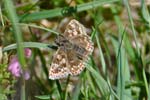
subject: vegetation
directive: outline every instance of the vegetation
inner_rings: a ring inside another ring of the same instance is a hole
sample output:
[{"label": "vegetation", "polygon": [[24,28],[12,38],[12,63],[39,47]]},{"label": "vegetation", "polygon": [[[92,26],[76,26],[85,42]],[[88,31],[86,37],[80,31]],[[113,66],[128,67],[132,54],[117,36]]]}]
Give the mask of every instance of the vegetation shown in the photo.
[{"label": "vegetation", "polygon": [[[141,2],[130,0],[90,0],[1,0],[0,3],[0,96],[1,100],[150,100],[150,26],[149,1],[141,0]],[[74,77],[70,76],[66,79],[54,80],[49,79],[48,71],[52,60],[52,57],[56,51],[54,40],[58,34],[63,33],[66,25],[71,19],[76,19],[86,27],[88,35],[91,36],[92,40],[94,43],[94,51],[86,65],[86,69],[79,75]],[[23,48],[31,48],[27,50]]]}]

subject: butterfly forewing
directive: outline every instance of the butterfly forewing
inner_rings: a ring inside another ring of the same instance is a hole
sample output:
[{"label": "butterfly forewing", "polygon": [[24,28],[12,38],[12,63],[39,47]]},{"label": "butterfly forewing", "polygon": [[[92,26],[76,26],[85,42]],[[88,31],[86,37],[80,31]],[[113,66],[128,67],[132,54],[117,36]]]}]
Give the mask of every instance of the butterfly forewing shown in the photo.
[{"label": "butterfly forewing", "polygon": [[68,39],[71,39],[78,35],[83,34],[87,35],[86,34],[85,27],[77,21],[73,19],[73,20],[70,21],[66,28],[65,33],[64,31],[64,36],[68,37]]}]

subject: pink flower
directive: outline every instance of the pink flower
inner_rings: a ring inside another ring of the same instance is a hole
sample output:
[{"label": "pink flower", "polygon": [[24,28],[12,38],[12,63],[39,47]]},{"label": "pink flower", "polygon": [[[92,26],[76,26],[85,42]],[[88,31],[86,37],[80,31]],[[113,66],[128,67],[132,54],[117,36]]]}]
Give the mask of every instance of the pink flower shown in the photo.
[{"label": "pink flower", "polygon": [[12,74],[13,75],[16,77],[20,77],[22,72],[20,65],[16,56],[12,58],[10,63],[8,69]]},{"label": "pink flower", "polygon": [[25,56],[28,58],[30,58],[32,53],[31,49],[27,48],[25,48],[24,52],[25,50]]},{"label": "pink flower", "polygon": [[[8,69],[12,74],[12,75],[16,77],[20,77],[22,75],[26,81],[27,80],[30,78],[30,75],[28,71],[22,71],[21,67],[18,60],[17,56],[14,56],[10,61],[10,63],[8,67]],[[28,59],[30,57],[32,53],[30,49],[28,48],[26,48],[25,51],[25,55]]]},{"label": "pink flower", "polygon": [[30,76],[29,71],[25,71],[24,74],[24,79],[27,80],[31,77]]}]

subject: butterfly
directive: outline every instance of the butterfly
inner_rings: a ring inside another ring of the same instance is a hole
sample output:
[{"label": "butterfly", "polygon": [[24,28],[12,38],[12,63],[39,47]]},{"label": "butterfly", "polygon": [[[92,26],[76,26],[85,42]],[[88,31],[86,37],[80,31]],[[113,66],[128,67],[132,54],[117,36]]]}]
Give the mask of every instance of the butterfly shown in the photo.
[{"label": "butterfly", "polygon": [[56,52],[53,56],[52,62],[49,71],[49,79],[55,80],[56,79],[60,79],[68,77],[68,75],[74,76],[79,74],[84,70],[86,61],[88,60],[89,56],[93,51],[94,49],[94,45],[90,37],[87,35],[85,27],[80,23],[77,20],[73,19],[67,24],[65,31],[63,34],[59,34],[55,40],[55,42],[58,47],[57,51]]}]

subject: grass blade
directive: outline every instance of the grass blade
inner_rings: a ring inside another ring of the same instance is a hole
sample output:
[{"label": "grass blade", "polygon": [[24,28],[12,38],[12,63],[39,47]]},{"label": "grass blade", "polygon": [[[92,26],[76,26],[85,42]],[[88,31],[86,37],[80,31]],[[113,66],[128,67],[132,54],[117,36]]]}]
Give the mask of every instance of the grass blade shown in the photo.
[{"label": "grass blade", "polygon": [[[18,17],[16,13],[14,5],[12,0],[4,0],[5,10],[6,8],[7,13],[12,25],[13,29],[13,33],[14,33],[17,44],[17,52],[20,64],[23,69],[25,69],[26,68],[25,63],[24,53],[23,46],[20,44],[23,42],[21,30],[19,26],[16,24],[19,22]],[[23,84],[21,90],[22,91],[21,94],[21,100],[26,100],[25,95],[25,84]],[[23,81],[24,83],[24,80]]]},{"label": "grass blade", "polygon": [[[143,63],[140,51],[139,45],[137,43],[138,39],[137,41],[136,32],[134,26],[133,18],[131,14],[130,6],[129,5],[128,0],[124,0],[125,5],[127,10],[129,19],[131,26],[131,27],[133,34],[136,46],[137,52],[138,63],[141,64],[142,67],[145,68]],[[142,75],[140,74],[138,75],[141,75],[141,79],[139,79],[143,81],[145,85],[145,89],[144,90],[141,86],[141,91],[140,95],[141,95],[146,91],[148,97],[149,93],[148,88],[147,82],[148,83],[145,77],[145,71],[146,70],[142,69],[143,70]],[[143,5],[142,6],[143,6],[142,13],[144,14],[145,18],[147,18],[149,21],[149,14],[146,10],[146,7],[144,5],[145,5],[143,1],[142,0]]]},{"label": "grass blade", "polygon": [[136,44],[137,52],[138,56],[140,56],[140,51],[138,46],[137,43],[136,31],[135,31],[133,19],[131,13],[129,5],[128,0],[124,0],[125,5],[127,10],[129,19],[131,26],[132,31],[134,36],[135,44]]},{"label": "grass blade", "polygon": [[[95,8],[104,4],[111,3],[118,1],[120,0],[95,0],[97,1],[93,1],[91,2],[78,5],[77,6],[72,8],[73,7],[55,8],[57,9],[43,11],[30,14],[27,14],[20,16],[20,21],[24,22],[25,21],[33,21],[42,19],[47,18],[53,18],[58,16],[62,16],[74,13],[83,11]],[[64,11],[62,10],[67,10],[64,12],[70,12],[66,14],[61,13]]]},{"label": "grass blade", "polygon": [[[44,48],[47,49],[55,47],[49,44],[44,43],[32,42],[22,42],[21,45],[25,48],[29,47],[30,48],[37,48],[42,49]],[[9,45],[3,48],[3,52],[10,51],[8,50],[16,49],[17,48],[17,44],[12,44],[10,45]]]},{"label": "grass blade", "polygon": [[23,67],[25,67],[25,62],[24,55],[23,46],[20,44],[23,42],[21,30],[17,23],[19,22],[18,17],[15,10],[12,0],[4,0],[5,7],[7,11],[8,16],[10,19],[13,29],[13,33],[14,33],[17,44],[17,50],[18,56],[20,63],[22,66]]},{"label": "grass blade", "polygon": [[148,24],[150,27],[150,15],[148,9],[145,4],[145,0],[141,0],[142,4],[141,8],[142,10],[142,14],[144,19]]},{"label": "grass blade", "polygon": [[103,96],[105,95],[105,97],[109,95],[110,93],[109,88],[107,84],[107,83],[99,73],[94,69],[90,66],[90,65],[89,63],[86,67],[91,73],[92,76],[97,84],[99,89],[100,89]]},{"label": "grass blade", "polygon": [[97,33],[96,36],[95,35],[96,39],[96,40],[98,47],[99,51],[100,61],[102,64],[102,69],[105,76],[106,73],[106,66],[103,53],[102,52],[101,46],[99,40]]}]

